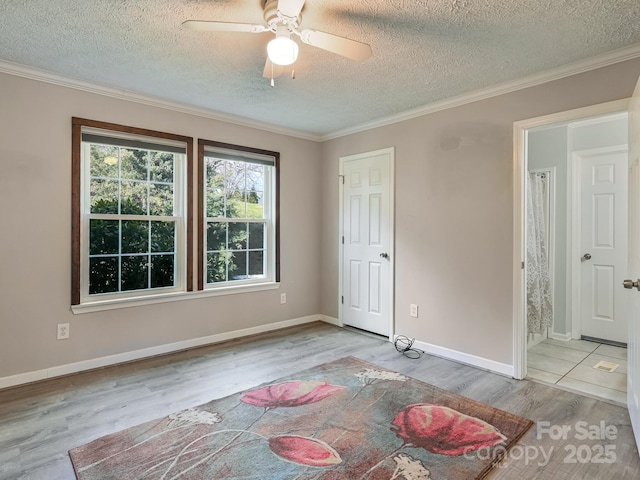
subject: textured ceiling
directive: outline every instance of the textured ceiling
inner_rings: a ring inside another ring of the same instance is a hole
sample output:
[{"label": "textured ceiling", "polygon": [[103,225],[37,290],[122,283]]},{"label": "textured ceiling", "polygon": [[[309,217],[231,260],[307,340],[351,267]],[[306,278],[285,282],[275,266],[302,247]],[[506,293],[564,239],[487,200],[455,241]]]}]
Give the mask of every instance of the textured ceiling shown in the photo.
[{"label": "textured ceiling", "polygon": [[301,27],[325,31],[371,44],[373,57],[358,63],[301,43],[295,80],[289,74],[276,79],[275,89],[262,76],[269,34],[195,32],[180,27],[186,18],[263,24],[261,0],[1,0],[0,5],[0,60],[38,68],[55,74],[112,87],[321,136],[494,85],[541,72],[640,43],[640,0],[308,0],[303,9]]}]

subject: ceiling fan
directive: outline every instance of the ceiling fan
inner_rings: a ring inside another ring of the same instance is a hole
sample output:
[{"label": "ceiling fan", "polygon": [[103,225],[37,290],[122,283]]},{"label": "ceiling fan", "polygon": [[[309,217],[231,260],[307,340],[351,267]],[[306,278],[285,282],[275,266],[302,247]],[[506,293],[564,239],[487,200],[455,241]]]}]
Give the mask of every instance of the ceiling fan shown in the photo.
[{"label": "ceiling fan", "polygon": [[339,36],[311,29],[298,30],[301,22],[301,12],[306,0],[264,0],[264,18],[267,25],[243,23],[197,20],[187,20],[181,25],[192,30],[256,33],[270,32],[275,34],[275,38],[271,40],[267,46],[268,57],[263,72],[263,76],[270,79],[273,87],[273,78],[282,74],[284,66],[293,64],[297,59],[299,47],[295,41],[291,38],[292,34],[298,36],[303,43],[355,60],[365,60],[372,55],[371,47],[367,44]]}]

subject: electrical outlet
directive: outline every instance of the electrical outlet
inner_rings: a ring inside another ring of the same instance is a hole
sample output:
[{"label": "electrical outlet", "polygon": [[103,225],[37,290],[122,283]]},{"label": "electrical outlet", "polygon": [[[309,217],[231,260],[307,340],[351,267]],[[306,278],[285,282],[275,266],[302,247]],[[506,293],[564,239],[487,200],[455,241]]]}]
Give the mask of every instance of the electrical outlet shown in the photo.
[{"label": "electrical outlet", "polygon": [[70,328],[69,323],[62,323],[57,325],[57,339],[59,340],[68,339],[70,336]]},{"label": "electrical outlet", "polygon": [[416,318],[418,318],[418,305],[414,304],[410,304],[410,316]]},{"label": "electrical outlet", "polygon": [[286,297],[286,293],[281,293],[280,298],[280,302],[281,304],[285,304],[287,301]]}]

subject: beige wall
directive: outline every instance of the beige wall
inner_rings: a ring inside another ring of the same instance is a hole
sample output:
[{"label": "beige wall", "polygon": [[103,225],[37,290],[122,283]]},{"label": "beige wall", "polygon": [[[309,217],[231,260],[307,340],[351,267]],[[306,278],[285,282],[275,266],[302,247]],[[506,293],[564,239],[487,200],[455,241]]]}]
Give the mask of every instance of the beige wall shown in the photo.
[{"label": "beige wall", "polygon": [[[244,127],[8,75],[0,74],[0,203],[3,212],[0,226],[0,378],[105,356],[318,314],[320,310],[319,297],[320,239],[321,189],[317,180],[321,173],[320,144],[314,142]],[[77,315],[70,311],[71,116],[81,117],[277,151],[281,152],[281,290],[205,298]],[[69,322],[71,339],[56,341],[56,324]],[[280,292],[287,292],[287,304],[280,305]]]},{"label": "beige wall", "polygon": [[[511,365],[512,359],[512,123],[519,120],[630,96],[640,70],[640,58],[580,75],[319,144],[313,142],[7,75],[0,74],[0,204],[3,208],[0,242],[0,378],[106,356],[318,314],[337,317],[338,281],[338,157],[392,146],[396,147],[396,333],[411,336],[420,341]],[[281,242],[282,286],[280,290],[207,298],[79,315],[70,312],[70,117],[76,116],[256,147],[281,152]],[[64,342],[55,340],[56,324],[69,322],[72,337]],[[412,319],[407,315],[410,302],[420,305],[420,319]],[[287,292],[287,305],[279,305],[279,293]]]},{"label": "beige wall", "polygon": [[[323,314],[337,318],[338,278],[338,157],[394,146],[396,150],[395,246],[396,286],[395,333],[414,337],[419,341],[510,365],[512,361],[512,243],[513,221],[512,201],[513,122],[630,96],[640,72],[640,59],[631,61],[391,125],[331,140],[323,144],[323,170],[322,287],[321,306]],[[409,303],[419,304],[420,316],[417,320],[409,317]]]}]

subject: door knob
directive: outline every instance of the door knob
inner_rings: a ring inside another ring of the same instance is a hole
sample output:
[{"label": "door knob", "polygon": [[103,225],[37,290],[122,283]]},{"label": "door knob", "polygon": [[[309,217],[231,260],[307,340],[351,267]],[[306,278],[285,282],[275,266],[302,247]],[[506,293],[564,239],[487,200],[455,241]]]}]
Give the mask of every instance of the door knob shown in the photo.
[{"label": "door knob", "polygon": [[627,279],[623,281],[623,287],[627,289],[631,289],[636,288],[640,291],[640,278],[638,281],[634,281],[629,279]]},{"label": "door knob", "polygon": [[380,257],[385,258],[383,259],[388,259],[389,257],[388,253],[384,252],[385,253],[380,253]]},{"label": "door knob", "polygon": [[590,253],[585,253],[582,258],[584,259],[582,260],[590,260],[592,257]]}]

